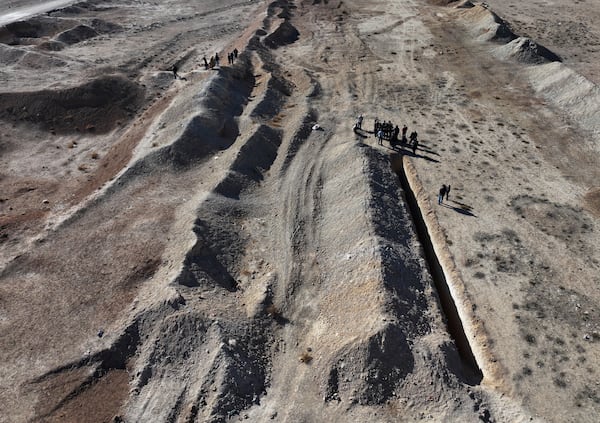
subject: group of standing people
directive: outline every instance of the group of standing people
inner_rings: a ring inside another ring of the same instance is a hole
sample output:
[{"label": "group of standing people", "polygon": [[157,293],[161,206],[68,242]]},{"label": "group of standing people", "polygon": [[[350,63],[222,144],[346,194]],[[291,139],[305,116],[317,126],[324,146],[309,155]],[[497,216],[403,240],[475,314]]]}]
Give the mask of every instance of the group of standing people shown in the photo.
[{"label": "group of standing people", "polygon": [[235,49],[230,53],[228,55],[228,64],[232,65],[237,57],[238,57],[238,52],[237,48],[233,48]]},{"label": "group of standing people", "polygon": [[[408,140],[407,137],[408,128],[405,124],[401,131],[399,126],[394,124],[390,121],[381,121],[376,117],[374,120],[374,126],[373,133],[377,139],[379,145],[383,145],[383,140],[388,140],[392,148],[394,148],[399,144],[409,145],[415,155],[418,147],[418,135],[416,131],[412,131]],[[362,130],[362,125],[364,118],[360,113],[353,128],[355,132],[358,130]],[[400,131],[401,133],[401,139],[400,136]]]},{"label": "group of standing people", "polygon": [[[213,69],[220,66],[220,57],[217,53],[208,60],[204,55],[203,60],[205,70]],[[236,47],[232,52],[227,54],[228,64],[232,65],[238,56],[239,52]]]},{"label": "group of standing people", "polygon": [[209,62],[204,55],[203,59],[205,70],[212,69],[216,67],[220,66],[220,58],[217,52],[215,55],[210,58]]},{"label": "group of standing people", "polygon": [[[376,137],[379,145],[383,145],[383,140],[389,140],[391,147],[395,148],[398,143],[410,146],[415,155],[418,147],[418,135],[416,131],[412,131],[407,139],[408,128],[405,124],[400,131],[399,125],[395,125],[390,121],[381,121],[376,117],[374,120],[374,124],[373,133]],[[438,204],[442,205],[444,198],[449,201],[449,197],[451,186],[443,184],[438,193]],[[354,132],[362,131],[362,126],[364,119],[364,117],[361,113],[357,118],[353,128]],[[399,137],[401,132],[401,139]]]},{"label": "group of standing people", "polygon": [[[220,66],[220,58],[218,53],[214,53],[216,54],[209,59],[211,60],[207,60],[206,56],[203,57],[203,63],[206,70],[212,69]],[[228,57],[228,64],[232,65],[238,56],[239,52],[236,47],[232,52],[228,54],[227,59]],[[187,80],[182,77],[178,74],[178,65],[174,64],[170,69],[173,73],[174,79],[178,79]]]}]

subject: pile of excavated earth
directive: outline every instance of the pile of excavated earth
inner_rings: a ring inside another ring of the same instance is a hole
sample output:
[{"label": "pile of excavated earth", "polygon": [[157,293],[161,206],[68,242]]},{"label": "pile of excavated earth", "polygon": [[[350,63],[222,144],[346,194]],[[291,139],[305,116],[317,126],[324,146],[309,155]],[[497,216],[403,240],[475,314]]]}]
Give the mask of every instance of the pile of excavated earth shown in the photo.
[{"label": "pile of excavated earth", "polygon": [[[600,0],[569,2],[378,0],[249,0],[89,0],[80,2],[9,0],[0,10],[0,422],[385,422],[408,421],[513,422],[594,422],[600,414],[600,46]],[[375,119],[418,132],[418,146],[376,140]],[[203,64],[217,54],[222,60],[212,68]],[[438,200],[440,186],[450,185],[448,194]],[[359,114],[364,116],[361,128],[353,127]]]}]

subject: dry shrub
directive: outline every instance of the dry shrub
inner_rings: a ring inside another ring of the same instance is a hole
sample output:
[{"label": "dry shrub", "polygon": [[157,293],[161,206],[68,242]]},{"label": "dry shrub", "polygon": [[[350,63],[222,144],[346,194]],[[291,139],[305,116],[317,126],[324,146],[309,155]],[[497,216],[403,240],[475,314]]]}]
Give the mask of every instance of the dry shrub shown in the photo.
[{"label": "dry shrub", "polygon": [[273,304],[269,304],[265,309],[266,313],[270,316],[274,318],[280,317],[281,315],[281,311]]},{"label": "dry shrub", "polygon": [[313,359],[312,355],[307,351],[304,351],[300,356],[299,358],[300,362],[307,364],[309,364]]}]

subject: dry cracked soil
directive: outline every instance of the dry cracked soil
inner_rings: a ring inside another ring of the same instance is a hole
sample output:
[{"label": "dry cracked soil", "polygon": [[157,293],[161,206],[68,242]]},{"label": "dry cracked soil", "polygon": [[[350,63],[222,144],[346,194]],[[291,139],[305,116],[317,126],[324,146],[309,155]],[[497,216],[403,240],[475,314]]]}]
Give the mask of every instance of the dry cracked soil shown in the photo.
[{"label": "dry cracked soil", "polygon": [[[0,8],[0,422],[412,422],[597,422],[600,411],[600,28],[600,0],[563,1],[323,0],[117,0],[57,1],[8,0]],[[376,137],[376,119],[418,133],[418,145]],[[452,187],[440,203],[437,192],[443,184]],[[212,68],[203,65],[217,54],[221,62]]]}]

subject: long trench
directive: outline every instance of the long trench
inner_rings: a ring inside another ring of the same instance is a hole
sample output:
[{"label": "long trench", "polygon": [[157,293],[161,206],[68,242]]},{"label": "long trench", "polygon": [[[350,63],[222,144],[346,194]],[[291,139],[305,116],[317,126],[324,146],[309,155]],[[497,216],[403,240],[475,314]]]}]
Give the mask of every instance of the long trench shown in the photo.
[{"label": "long trench", "polygon": [[461,359],[463,374],[467,383],[473,385],[479,385],[483,378],[483,373],[474,355],[469,341],[464,329],[456,304],[448,286],[444,272],[436,253],[424,218],[413,191],[409,183],[403,166],[402,155],[392,157],[392,168],[399,178],[400,185],[405,195],[405,200],[419,240],[423,248],[425,259],[429,269],[439,298],[442,311],[444,315],[448,331],[454,341]]}]

